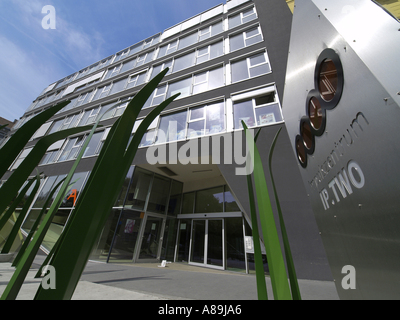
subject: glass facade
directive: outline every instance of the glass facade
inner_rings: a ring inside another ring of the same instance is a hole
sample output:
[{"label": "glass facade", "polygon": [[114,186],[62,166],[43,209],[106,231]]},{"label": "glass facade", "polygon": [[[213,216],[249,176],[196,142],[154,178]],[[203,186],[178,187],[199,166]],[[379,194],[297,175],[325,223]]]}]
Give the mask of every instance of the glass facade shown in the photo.
[{"label": "glass facade", "polygon": [[[43,242],[43,245],[46,250],[51,250],[58,239],[76,205],[76,203],[79,199],[79,195],[85,184],[88,176],[88,172],[80,172],[74,174],[71,180],[71,184],[67,190],[66,194],[62,201],[58,210],[55,214],[51,224]],[[45,180],[36,199],[33,204],[31,209],[21,227],[25,232],[29,232],[44,206],[47,203],[46,209],[49,209],[57,194],[58,190],[53,193],[52,192],[55,188],[60,181],[66,177],[66,175],[60,175],[56,176],[51,176],[45,179]],[[52,197],[50,199],[49,196],[52,193]],[[43,221],[44,216],[43,214],[42,219]]]},{"label": "glass facade", "polygon": [[[245,236],[251,232],[232,193],[227,185],[183,193],[183,183],[157,174],[138,167],[132,166],[127,175],[115,206],[111,211],[102,233],[92,254],[91,259],[110,262],[144,262],[166,260],[176,262],[182,262],[214,268],[231,270],[241,272],[248,272],[252,265],[252,254],[247,254],[245,246]],[[208,218],[203,218],[206,213]]]},{"label": "glass facade", "polygon": [[[77,72],[46,88],[28,109],[26,115],[14,128],[18,127],[41,111],[65,99],[71,100],[70,104],[60,111],[40,129],[35,138],[71,128],[93,124],[97,119],[108,120],[103,127],[97,129],[83,154],[85,158],[98,156],[110,129],[110,125],[123,113],[130,99],[157,74],[168,67],[169,73],[147,100],[143,109],[155,107],[176,93],[181,93],[172,109],[167,109],[150,125],[141,142],[140,147],[185,140],[241,129],[242,119],[251,127],[273,124],[283,120],[276,92],[268,94],[251,96],[248,92],[259,89],[237,86],[238,82],[244,83],[248,79],[271,74],[272,70],[267,53],[267,48],[260,44],[265,40],[253,2],[242,1],[227,4],[219,12],[216,8],[172,28],[178,32],[167,29],[164,34],[158,34],[134,45]],[[228,185],[213,185],[212,188],[184,191],[184,183],[137,166],[131,166],[125,178],[122,188],[93,251],[91,259],[110,262],[167,261],[183,261],[209,267],[242,271],[251,270],[251,253],[246,251],[245,238],[252,235],[241,209]],[[50,250],[61,233],[75,207],[88,176],[88,172],[79,172],[72,177],[74,184],[69,189],[55,217],[44,242],[46,249]],[[88,131],[59,141],[49,148],[40,163],[43,169],[63,167],[64,172],[77,156],[88,136]],[[52,189],[66,175],[58,174],[46,178],[28,216],[23,225],[24,230],[29,231]],[[13,170],[22,162],[31,149],[27,148],[13,165]],[[145,110],[136,121],[133,133],[149,110]],[[242,93],[246,98],[235,100],[232,96]],[[85,159],[85,163],[90,163],[91,159]]]}]

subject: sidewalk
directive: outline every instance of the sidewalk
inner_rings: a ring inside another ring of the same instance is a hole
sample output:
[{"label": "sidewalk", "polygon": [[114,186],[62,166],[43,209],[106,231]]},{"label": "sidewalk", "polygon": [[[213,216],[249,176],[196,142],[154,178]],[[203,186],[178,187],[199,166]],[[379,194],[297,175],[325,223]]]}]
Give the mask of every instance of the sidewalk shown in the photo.
[{"label": "sidewalk", "polygon": [[[108,264],[92,262],[88,263],[73,296],[72,300],[184,300],[188,299],[201,300],[257,300],[256,283],[255,276],[191,266],[181,263],[170,263],[164,268],[158,267],[160,264]],[[326,281],[298,280],[303,300],[337,300],[338,296],[333,282]],[[44,256],[37,256],[17,298],[19,300],[32,300],[42,279],[33,279]],[[2,294],[15,269],[11,267],[11,263],[0,263],[0,294]],[[269,278],[267,276],[268,298],[273,299],[272,291]]]}]

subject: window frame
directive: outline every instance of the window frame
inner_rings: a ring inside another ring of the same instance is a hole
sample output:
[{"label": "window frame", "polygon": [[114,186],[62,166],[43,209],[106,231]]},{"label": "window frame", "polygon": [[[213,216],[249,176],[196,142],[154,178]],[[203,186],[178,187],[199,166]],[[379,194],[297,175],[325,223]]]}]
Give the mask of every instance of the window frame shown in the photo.
[{"label": "window frame", "polygon": [[[229,64],[230,66],[229,71],[230,69],[230,75],[231,83],[237,83],[243,81],[260,76],[271,73],[272,71],[267,52],[265,49],[261,51],[252,52],[252,53],[245,56],[243,56],[239,58],[232,59]],[[238,63],[242,62],[245,61],[246,65],[247,77],[239,79],[234,81],[234,71],[232,66],[236,63]],[[251,76],[251,69],[253,69],[263,65],[267,65],[269,69],[269,71],[260,74],[255,76]],[[262,54],[264,56],[265,62],[256,64],[257,65],[251,65],[250,59]]]},{"label": "window frame", "polygon": [[[237,95],[233,95],[232,98],[233,125],[233,130],[244,130],[240,121],[238,123],[239,126],[237,128],[236,124],[235,103],[242,103],[251,101],[252,113],[254,120],[254,124],[250,125],[246,124],[249,128],[260,127],[265,126],[272,125],[284,122],[283,114],[276,87],[275,85],[271,85],[260,88]],[[257,120],[257,110],[268,106],[272,107],[276,105],[279,111],[280,119],[277,120],[274,114],[274,120],[276,120],[272,122],[258,123],[262,121]],[[269,95],[273,95],[273,101],[262,104],[257,104],[256,100],[262,97],[268,96]]]}]

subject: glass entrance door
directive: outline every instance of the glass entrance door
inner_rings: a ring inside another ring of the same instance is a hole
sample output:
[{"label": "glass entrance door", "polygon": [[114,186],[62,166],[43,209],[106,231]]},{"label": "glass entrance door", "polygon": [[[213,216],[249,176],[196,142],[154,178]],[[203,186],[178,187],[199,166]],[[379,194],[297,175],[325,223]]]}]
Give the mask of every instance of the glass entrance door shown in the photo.
[{"label": "glass entrance door", "polygon": [[162,230],[165,218],[162,218],[148,215],[147,217],[145,226],[143,232],[142,240],[140,245],[140,249],[138,257],[139,260],[150,260],[159,259],[162,241]]},{"label": "glass entrance door", "polygon": [[224,243],[223,239],[224,223],[222,219],[213,219],[209,220],[193,220],[192,228],[191,243],[189,264],[199,264],[220,269],[224,269]]}]

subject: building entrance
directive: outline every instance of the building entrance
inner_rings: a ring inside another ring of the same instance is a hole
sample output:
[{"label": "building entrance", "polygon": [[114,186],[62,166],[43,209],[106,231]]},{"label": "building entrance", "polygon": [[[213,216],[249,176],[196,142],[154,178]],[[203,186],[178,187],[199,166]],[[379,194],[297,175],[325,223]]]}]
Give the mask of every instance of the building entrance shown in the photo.
[{"label": "building entrance", "polygon": [[211,219],[209,220],[193,220],[191,234],[189,264],[198,265],[221,269],[225,269],[224,262],[224,219]]},{"label": "building entrance", "polygon": [[143,230],[142,228],[141,233],[141,240],[138,244],[138,248],[140,248],[137,253],[137,262],[152,262],[160,260],[161,250],[164,230],[165,226],[165,217],[161,217],[157,215],[150,214],[146,214]]}]

